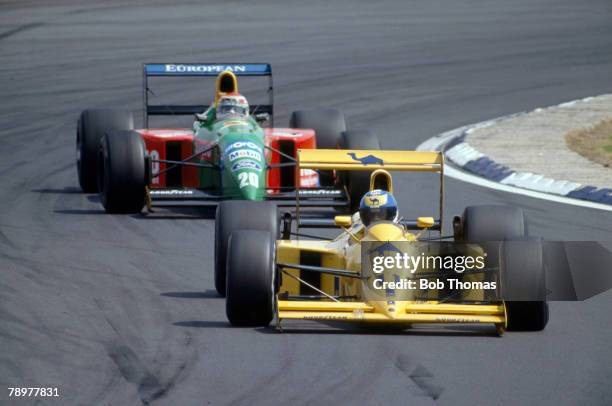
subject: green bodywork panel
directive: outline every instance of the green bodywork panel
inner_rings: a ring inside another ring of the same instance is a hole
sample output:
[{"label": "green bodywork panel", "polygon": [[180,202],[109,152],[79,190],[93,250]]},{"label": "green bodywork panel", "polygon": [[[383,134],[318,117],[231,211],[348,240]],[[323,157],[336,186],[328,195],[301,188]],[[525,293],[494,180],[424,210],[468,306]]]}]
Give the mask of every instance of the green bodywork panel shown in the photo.
[{"label": "green bodywork panel", "polygon": [[220,169],[199,168],[200,188],[217,193],[228,199],[253,200],[263,200],[266,194],[267,176],[264,142],[264,132],[260,125],[251,117],[216,120],[214,116],[214,111],[209,111],[205,120],[194,123],[194,151],[202,150],[211,145],[218,145],[211,154],[201,158],[201,162],[212,162],[219,165]]}]

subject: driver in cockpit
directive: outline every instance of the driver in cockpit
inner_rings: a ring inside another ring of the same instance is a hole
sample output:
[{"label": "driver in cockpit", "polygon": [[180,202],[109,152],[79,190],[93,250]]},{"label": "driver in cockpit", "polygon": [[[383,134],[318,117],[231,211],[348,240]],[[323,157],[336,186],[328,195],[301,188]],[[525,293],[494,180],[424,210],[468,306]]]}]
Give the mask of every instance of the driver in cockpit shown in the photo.
[{"label": "driver in cockpit", "polygon": [[247,119],[249,116],[249,104],[245,97],[239,93],[235,92],[226,94],[220,97],[216,104],[209,107],[207,110],[200,114],[196,114],[196,121],[193,128],[197,128],[211,125],[214,122],[218,120],[231,119]]},{"label": "driver in cockpit", "polygon": [[370,224],[381,221],[388,221],[397,222],[399,218],[397,203],[392,193],[380,189],[376,189],[367,192],[361,200],[359,210],[360,219],[364,226],[368,227]]}]

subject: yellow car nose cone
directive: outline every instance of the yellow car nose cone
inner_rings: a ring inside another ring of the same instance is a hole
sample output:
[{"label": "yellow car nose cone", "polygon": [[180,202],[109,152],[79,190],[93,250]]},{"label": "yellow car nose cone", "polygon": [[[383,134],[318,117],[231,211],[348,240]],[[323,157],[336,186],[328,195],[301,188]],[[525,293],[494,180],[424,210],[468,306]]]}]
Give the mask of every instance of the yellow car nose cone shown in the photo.
[{"label": "yellow car nose cone", "polygon": [[367,229],[366,234],[364,240],[377,241],[400,241],[405,240],[405,236],[404,229],[400,226],[396,224],[389,222],[383,222],[374,224]]}]

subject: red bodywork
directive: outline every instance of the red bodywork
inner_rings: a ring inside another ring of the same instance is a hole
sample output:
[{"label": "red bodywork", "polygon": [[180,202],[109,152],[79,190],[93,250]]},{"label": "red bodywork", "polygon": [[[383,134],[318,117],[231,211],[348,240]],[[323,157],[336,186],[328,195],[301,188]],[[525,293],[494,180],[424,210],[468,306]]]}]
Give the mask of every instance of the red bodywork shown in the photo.
[{"label": "red bodywork", "polygon": [[[189,129],[169,128],[167,129],[142,129],[136,130],[144,139],[147,152],[153,159],[178,161],[187,159],[194,154],[194,133]],[[316,139],[314,130],[308,129],[274,128],[264,128],[266,145],[289,156],[296,158],[298,149],[316,149]],[[169,184],[165,173],[153,178],[151,188],[176,187],[199,188],[198,168],[193,166],[181,165],[181,185]],[[284,186],[295,186],[297,173],[297,167],[273,168],[268,171],[267,186],[272,189]],[[318,176],[316,172],[309,170],[302,170],[299,177],[301,187],[318,187]],[[280,154],[268,150],[267,159],[270,164],[277,164],[289,161]],[[168,166],[163,163],[152,163],[152,170],[153,174],[163,170]]]}]

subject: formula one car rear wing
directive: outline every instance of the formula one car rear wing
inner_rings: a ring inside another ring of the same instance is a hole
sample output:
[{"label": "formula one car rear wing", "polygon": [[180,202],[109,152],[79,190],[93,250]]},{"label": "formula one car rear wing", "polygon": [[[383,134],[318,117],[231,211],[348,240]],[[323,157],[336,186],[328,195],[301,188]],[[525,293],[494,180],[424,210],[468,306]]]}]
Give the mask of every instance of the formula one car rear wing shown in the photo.
[{"label": "formula one car rear wing", "polygon": [[231,71],[231,77],[242,76],[257,76],[268,77],[268,104],[251,105],[251,110],[260,113],[266,113],[270,115],[270,124],[273,128],[273,85],[271,65],[266,63],[217,63],[213,64],[207,63],[145,63],[143,67],[143,102],[144,106],[143,127],[147,129],[149,116],[156,115],[191,115],[205,111],[210,105],[150,105],[148,97],[150,92],[148,80],[149,77],[217,77],[217,96],[219,92],[230,93],[238,90],[237,82],[233,80],[224,80],[222,73]]},{"label": "formula one car rear wing", "polygon": [[[443,211],[444,184],[443,180],[444,158],[442,152],[414,151],[357,150],[322,149],[299,149],[298,154],[298,166],[302,169],[327,170],[371,170],[383,169],[389,171],[415,171],[440,173],[440,180],[439,217],[435,221],[436,226],[432,229],[439,229],[442,223]],[[300,194],[298,187],[296,215],[298,227],[300,223],[299,212],[299,200]]]}]

